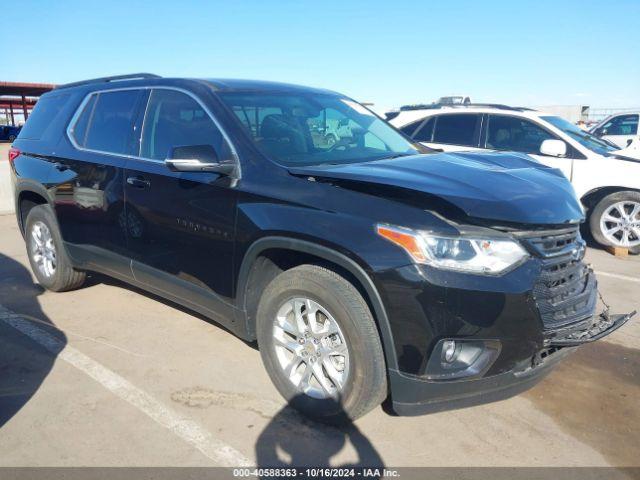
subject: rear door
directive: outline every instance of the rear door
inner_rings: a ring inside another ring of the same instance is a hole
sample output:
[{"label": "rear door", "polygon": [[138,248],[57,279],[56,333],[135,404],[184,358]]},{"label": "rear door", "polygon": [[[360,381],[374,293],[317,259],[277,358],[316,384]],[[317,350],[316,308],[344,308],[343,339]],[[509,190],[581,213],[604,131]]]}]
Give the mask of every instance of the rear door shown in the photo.
[{"label": "rear door", "polygon": [[234,156],[227,140],[206,107],[194,96],[186,92],[168,88],[153,88],[149,97],[140,138],[138,158],[128,159],[125,176],[128,250],[133,260],[132,267],[135,278],[148,288],[208,315],[229,317],[232,294],[232,266],[235,235],[235,215],[237,195],[232,180],[219,174],[210,172],[176,172],[169,170],[164,161],[172,147],[202,145],[213,146],[220,160],[232,160]]},{"label": "rear door", "polygon": [[420,128],[413,134],[413,138],[418,141],[429,147],[446,151],[470,151],[480,150],[480,136],[483,114],[479,113],[447,113],[435,116],[420,126]]},{"label": "rear door", "polygon": [[129,260],[126,256],[126,239],[123,227],[124,205],[123,175],[126,157],[131,154],[135,118],[145,91],[138,89],[92,92],[83,101],[71,121],[67,133],[73,147],[58,159],[50,181],[54,195],[54,205],[62,234],[69,252],[75,260],[113,275],[126,278],[130,277]]}]

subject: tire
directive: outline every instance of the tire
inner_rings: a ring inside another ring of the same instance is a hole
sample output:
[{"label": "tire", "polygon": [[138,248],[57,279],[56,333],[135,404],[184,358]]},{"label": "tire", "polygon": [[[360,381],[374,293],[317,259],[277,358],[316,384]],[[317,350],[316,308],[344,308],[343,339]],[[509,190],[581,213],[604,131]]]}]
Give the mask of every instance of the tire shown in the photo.
[{"label": "tire", "polygon": [[[631,229],[627,230],[627,234],[629,239],[629,245],[624,245],[621,236],[625,233],[616,233],[621,238],[614,237],[617,241],[613,241],[611,235],[607,235],[603,228],[603,221],[605,227],[613,228],[616,224],[615,222],[607,222],[605,218],[611,218],[608,214],[615,210],[617,205],[625,204],[628,214],[635,204],[640,207],[640,192],[630,191],[619,191],[606,196],[596,205],[591,214],[589,220],[590,231],[595,241],[601,245],[606,246],[628,247],[631,254],[640,254],[640,212],[637,213],[632,220],[638,225],[638,232]],[[620,215],[619,211],[612,213],[615,215]]]},{"label": "tire", "polygon": [[[313,265],[302,265],[281,273],[265,289],[258,306],[257,315],[257,334],[259,347],[264,365],[276,388],[292,406],[307,416],[326,423],[335,424],[347,423],[363,415],[380,404],[387,396],[386,370],[382,346],[375,322],[366,302],[355,287],[343,277],[328,269]],[[312,329],[303,345],[300,341],[301,335],[295,337],[285,333],[279,322],[281,318],[294,319],[293,311],[283,315],[291,305],[296,303],[295,299],[307,299],[309,307],[301,308],[303,323],[307,312],[319,307],[314,316],[317,320],[315,334]],[[292,348],[303,350],[298,356],[277,342],[274,335],[284,336]],[[289,376],[285,372],[289,357],[300,363]],[[319,388],[318,371],[325,377],[324,383],[332,387],[330,396],[327,389]],[[330,340],[328,349],[342,352],[346,350],[347,355],[325,355],[323,350]],[[303,377],[309,367],[313,372],[305,392]],[[341,377],[342,385],[331,380],[327,383],[329,368],[337,378]],[[326,335],[317,331],[331,327],[338,333]],[[317,347],[315,362],[308,351],[304,358],[306,348],[311,352]],[[292,375],[301,378],[298,385],[291,379]]]},{"label": "tire", "polygon": [[11,144],[12,143],[15,141],[16,137],[15,135],[9,135],[8,140]]},{"label": "tire", "polygon": [[54,213],[48,205],[37,205],[30,210],[25,223],[25,238],[30,265],[39,284],[49,290],[57,292],[72,290],[81,287],[85,280],[87,273],[74,269],[65,251]]}]

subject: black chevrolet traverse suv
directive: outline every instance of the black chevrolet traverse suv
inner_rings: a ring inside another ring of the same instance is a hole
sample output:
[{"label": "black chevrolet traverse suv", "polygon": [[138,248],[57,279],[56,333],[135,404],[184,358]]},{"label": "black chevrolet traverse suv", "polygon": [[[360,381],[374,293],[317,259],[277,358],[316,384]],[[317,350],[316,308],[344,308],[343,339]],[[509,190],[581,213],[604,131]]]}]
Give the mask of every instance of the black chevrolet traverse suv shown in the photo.
[{"label": "black chevrolet traverse suv", "polygon": [[148,73],[99,79],[61,86],[43,96],[10,151],[17,217],[26,242],[31,266],[40,284],[54,292],[80,288],[88,271],[101,272],[147,290],[209,317],[247,341],[257,341],[267,372],[282,395],[307,415],[330,422],[359,417],[389,397],[397,414],[419,414],[504,398],[529,388],[578,345],[601,338],[622,325],[631,315],[595,314],[597,294],[595,274],[583,263],[584,247],[578,228],[584,214],[570,185],[560,173],[518,153],[427,153],[359,103],[336,92],[277,83],[239,80],[164,79]]}]

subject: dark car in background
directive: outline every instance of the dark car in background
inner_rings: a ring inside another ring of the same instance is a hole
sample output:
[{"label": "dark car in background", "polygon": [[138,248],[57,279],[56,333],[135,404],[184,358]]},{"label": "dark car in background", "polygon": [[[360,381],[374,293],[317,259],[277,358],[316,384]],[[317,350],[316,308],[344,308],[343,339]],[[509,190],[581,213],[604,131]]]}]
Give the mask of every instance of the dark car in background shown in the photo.
[{"label": "dark car in background", "polygon": [[0,141],[4,141],[13,142],[17,137],[20,132],[21,127],[9,126],[0,126]]},{"label": "dark car in background", "polygon": [[[569,183],[560,172],[516,153],[428,153],[354,100],[332,91],[260,81],[168,79],[141,73],[69,84],[43,95],[10,152],[18,224],[24,236],[32,269],[41,285],[57,292],[81,287],[88,271],[97,271],[133,284],[209,317],[247,341],[257,341],[267,371],[281,395],[308,416],[331,422],[360,417],[388,397],[399,414],[420,414],[508,397],[532,386],[579,345],[603,337],[622,325],[630,315],[596,315],[597,286],[593,271],[583,262],[584,246],[578,228],[584,213]],[[336,127],[334,143],[318,134],[319,125],[348,125],[344,137]]]}]

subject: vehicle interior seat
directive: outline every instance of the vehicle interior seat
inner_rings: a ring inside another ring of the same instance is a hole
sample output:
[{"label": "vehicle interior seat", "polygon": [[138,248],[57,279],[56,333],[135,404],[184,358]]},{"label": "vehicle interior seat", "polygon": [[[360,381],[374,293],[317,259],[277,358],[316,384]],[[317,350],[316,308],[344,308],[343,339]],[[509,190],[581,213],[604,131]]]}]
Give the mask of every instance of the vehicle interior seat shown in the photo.
[{"label": "vehicle interior seat", "polygon": [[264,146],[267,151],[271,152],[275,155],[297,155],[307,153],[308,149],[307,143],[299,125],[297,125],[295,119],[282,114],[269,114],[263,120],[260,128],[261,136],[260,143]]}]

